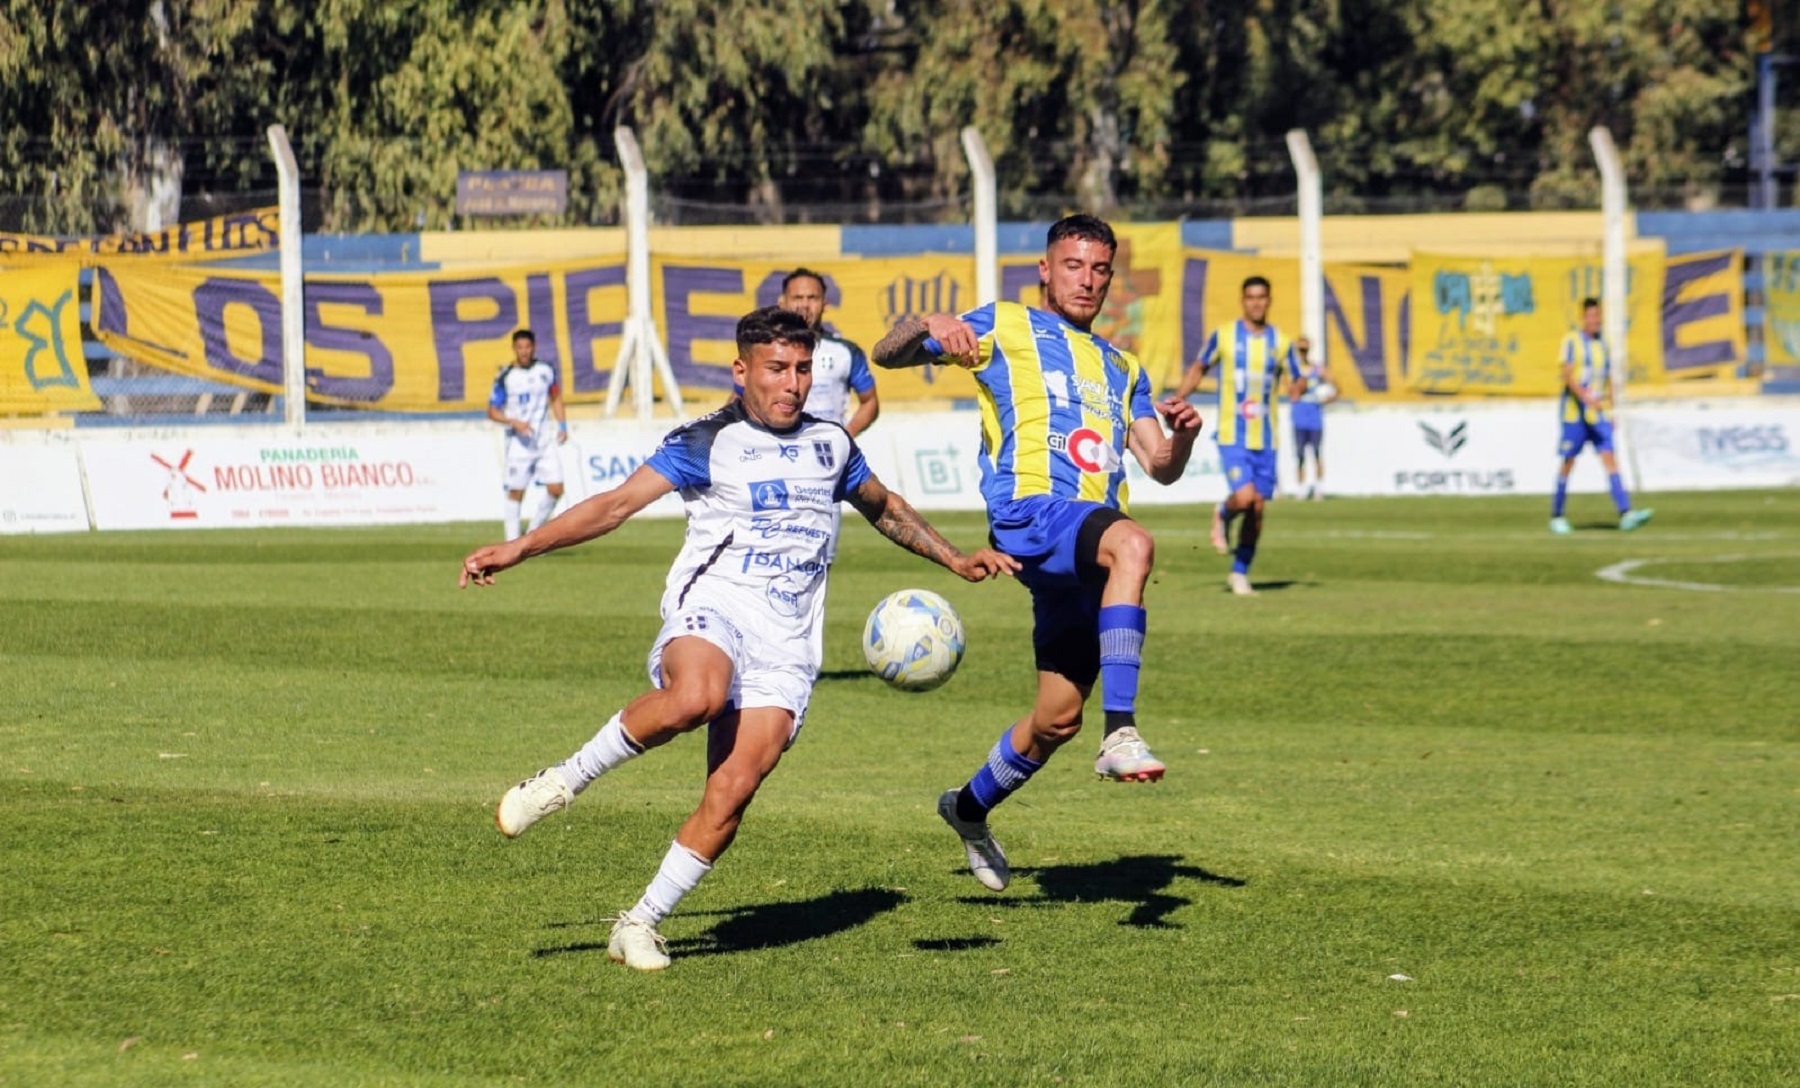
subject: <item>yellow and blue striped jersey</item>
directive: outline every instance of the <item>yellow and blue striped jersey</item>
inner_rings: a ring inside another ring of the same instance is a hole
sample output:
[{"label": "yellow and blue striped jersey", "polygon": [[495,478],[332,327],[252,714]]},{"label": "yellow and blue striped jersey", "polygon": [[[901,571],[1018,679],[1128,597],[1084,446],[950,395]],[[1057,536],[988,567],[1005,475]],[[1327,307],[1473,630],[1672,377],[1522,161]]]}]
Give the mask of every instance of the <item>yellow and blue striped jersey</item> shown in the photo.
[{"label": "yellow and blue striped jersey", "polygon": [[1299,361],[1291,340],[1269,324],[1254,332],[1241,318],[1228,327],[1213,330],[1197,359],[1204,371],[1218,370],[1215,435],[1217,444],[1251,450],[1274,450],[1277,444],[1277,415],[1284,374],[1288,383],[1300,377]]},{"label": "yellow and blue striped jersey", "polygon": [[[1611,394],[1610,357],[1604,340],[1600,336],[1590,337],[1583,330],[1574,330],[1564,336],[1559,357],[1560,364],[1571,368],[1577,385],[1603,401]],[[1572,392],[1565,382],[1561,394],[1561,420],[1566,423],[1596,423],[1605,419],[1604,409],[1590,407]]]},{"label": "yellow and blue striped jersey", "polygon": [[[961,315],[978,337],[978,361],[970,368],[977,381],[983,440],[981,458],[983,499],[990,505],[1040,495],[1099,502],[1124,510],[1128,499],[1125,462],[1129,429],[1137,419],[1155,416],[1148,376],[1137,358],[1090,332],[1078,329],[1056,314],[1012,302],[996,302]],[[925,351],[943,354],[935,340],[926,340]]]}]

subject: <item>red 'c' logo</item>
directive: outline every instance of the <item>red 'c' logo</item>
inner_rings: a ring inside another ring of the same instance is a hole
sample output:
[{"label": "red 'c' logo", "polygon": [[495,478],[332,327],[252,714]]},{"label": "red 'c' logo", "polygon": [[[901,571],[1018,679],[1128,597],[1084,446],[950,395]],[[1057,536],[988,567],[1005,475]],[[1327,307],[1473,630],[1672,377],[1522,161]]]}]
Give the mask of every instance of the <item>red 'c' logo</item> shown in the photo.
[{"label": "red 'c' logo", "polygon": [[1104,468],[1103,452],[1105,439],[1094,429],[1083,427],[1070,433],[1067,442],[1067,451],[1071,460],[1085,472],[1101,472]]}]

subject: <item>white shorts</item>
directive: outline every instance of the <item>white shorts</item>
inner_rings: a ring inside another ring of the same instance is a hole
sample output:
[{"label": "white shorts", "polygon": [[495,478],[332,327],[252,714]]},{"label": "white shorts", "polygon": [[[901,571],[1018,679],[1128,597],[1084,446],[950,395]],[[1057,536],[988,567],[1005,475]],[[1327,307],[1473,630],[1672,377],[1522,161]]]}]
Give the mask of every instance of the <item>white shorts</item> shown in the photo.
[{"label": "white shorts", "polygon": [[[789,737],[790,745],[801,728],[816,676],[816,667],[803,649],[799,653],[792,638],[771,638],[745,628],[735,617],[743,617],[746,611],[719,596],[694,593],[668,618],[656,637],[646,665],[654,687],[663,688],[661,665],[664,648],[676,638],[696,636],[719,648],[732,662],[733,678],[728,700],[732,709],[778,707],[794,714]],[[811,645],[811,639],[800,642],[803,647]]]},{"label": "white shorts", "polygon": [[515,441],[508,441],[503,472],[504,488],[508,491],[524,491],[534,481],[543,485],[562,484],[564,480],[563,467],[559,449],[555,445],[539,450],[529,448]]}]

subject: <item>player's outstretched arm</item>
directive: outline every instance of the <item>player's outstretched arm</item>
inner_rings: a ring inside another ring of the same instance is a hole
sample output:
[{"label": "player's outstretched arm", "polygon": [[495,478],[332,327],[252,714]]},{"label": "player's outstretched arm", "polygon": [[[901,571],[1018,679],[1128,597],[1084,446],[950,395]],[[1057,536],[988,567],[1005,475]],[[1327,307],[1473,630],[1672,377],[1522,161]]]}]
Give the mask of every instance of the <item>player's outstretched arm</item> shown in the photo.
[{"label": "player's outstretched arm", "polygon": [[902,496],[888,490],[875,476],[871,475],[848,496],[850,502],[881,534],[901,547],[941,565],[968,581],[977,582],[1002,574],[1013,574],[1019,570],[1019,563],[1012,557],[989,548],[981,548],[971,555],[963,553],[939,534]]},{"label": "player's outstretched arm", "polygon": [[1172,484],[1181,477],[1189,460],[1194,443],[1201,431],[1202,422],[1197,410],[1178,396],[1170,395],[1154,407],[1167,421],[1172,433],[1165,435],[1155,418],[1144,416],[1134,421],[1128,434],[1129,448],[1147,474],[1161,484]]},{"label": "player's outstretched arm", "polygon": [[[971,325],[956,315],[939,313],[920,318],[910,318],[899,323],[875,345],[870,357],[879,366],[890,369],[913,367],[940,362],[961,365],[971,365],[978,357],[978,339]],[[930,340],[935,340],[938,351],[931,350]]]},{"label": "player's outstretched arm", "polygon": [[582,543],[610,533],[631,517],[674,488],[668,480],[647,465],[642,465],[616,488],[589,497],[540,527],[510,542],[479,548],[464,559],[458,585],[492,585],[494,574],[517,565],[530,557]]}]

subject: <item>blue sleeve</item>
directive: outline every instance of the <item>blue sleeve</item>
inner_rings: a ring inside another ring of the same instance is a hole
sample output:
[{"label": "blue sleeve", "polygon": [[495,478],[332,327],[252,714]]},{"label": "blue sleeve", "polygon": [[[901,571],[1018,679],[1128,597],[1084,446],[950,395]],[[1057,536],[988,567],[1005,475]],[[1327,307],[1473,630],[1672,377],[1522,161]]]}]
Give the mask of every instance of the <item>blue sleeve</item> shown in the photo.
[{"label": "blue sleeve", "polygon": [[497,376],[489,400],[489,407],[497,409],[503,409],[507,401],[507,394],[505,386],[505,379],[506,371],[504,367]]},{"label": "blue sleeve", "polygon": [[[962,320],[969,324],[978,340],[992,332],[996,323],[996,303],[991,303],[959,315]],[[935,338],[927,337],[923,344],[922,349],[932,355],[940,358],[943,354],[942,348]]]},{"label": "blue sleeve", "polygon": [[1134,421],[1140,418],[1154,418],[1156,414],[1151,392],[1148,374],[1140,367],[1130,394],[1130,419]]},{"label": "blue sleeve", "polygon": [[844,472],[841,474],[834,499],[841,502],[870,478],[872,474],[856,442],[852,438],[849,443]]},{"label": "blue sleeve", "polygon": [[1219,349],[1218,341],[1220,337],[1216,328],[1209,336],[1196,360],[1201,366],[1203,370],[1210,370],[1216,362]]},{"label": "blue sleeve", "polygon": [[874,391],[875,383],[865,353],[854,344],[847,344],[850,350],[850,366],[848,378],[851,388],[860,395],[865,396]]},{"label": "blue sleeve", "polygon": [[710,453],[717,428],[689,425],[671,432],[666,436],[662,445],[644,462],[678,489],[696,488],[710,486]]}]

